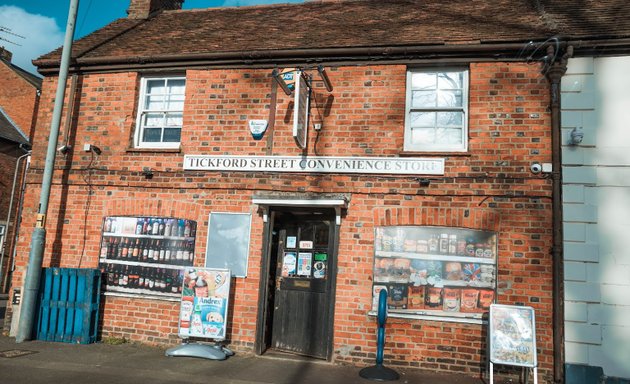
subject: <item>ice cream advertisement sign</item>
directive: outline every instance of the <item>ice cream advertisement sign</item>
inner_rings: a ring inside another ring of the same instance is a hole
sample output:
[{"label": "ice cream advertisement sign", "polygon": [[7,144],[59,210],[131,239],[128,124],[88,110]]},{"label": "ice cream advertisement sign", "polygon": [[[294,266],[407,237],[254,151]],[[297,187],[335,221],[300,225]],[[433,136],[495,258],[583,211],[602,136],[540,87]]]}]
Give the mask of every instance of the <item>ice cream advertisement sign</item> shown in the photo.
[{"label": "ice cream advertisement sign", "polygon": [[230,289],[230,270],[222,269],[194,268],[186,268],[184,275],[179,321],[179,336],[183,338],[196,337],[220,340],[225,339],[227,313],[229,305],[228,301]]}]

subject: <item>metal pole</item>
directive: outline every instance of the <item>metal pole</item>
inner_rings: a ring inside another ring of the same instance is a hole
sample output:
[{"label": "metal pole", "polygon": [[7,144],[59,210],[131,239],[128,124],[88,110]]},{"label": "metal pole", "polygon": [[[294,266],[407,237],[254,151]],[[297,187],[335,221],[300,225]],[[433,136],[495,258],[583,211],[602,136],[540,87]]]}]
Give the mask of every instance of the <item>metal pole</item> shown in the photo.
[{"label": "metal pole", "polygon": [[36,305],[41,273],[46,231],[45,227],[46,217],[54,168],[59,130],[65,94],[65,90],[70,60],[79,0],[70,0],[69,10],[64,43],[62,53],[57,87],[51,124],[40,198],[37,217],[36,227],[33,231],[28,266],[25,279],[22,304],[16,342],[20,343],[32,339],[32,334],[36,310]]},{"label": "metal pole", "polygon": [[11,193],[9,208],[7,215],[5,232],[5,236],[3,236],[2,241],[0,245],[0,291],[2,291],[3,284],[3,267],[5,250],[6,240],[9,234],[9,230],[8,230],[10,223],[12,212],[15,193],[15,189],[16,185],[18,172],[20,168],[20,162],[24,157],[30,156],[31,152],[30,151],[17,158],[16,162]]}]

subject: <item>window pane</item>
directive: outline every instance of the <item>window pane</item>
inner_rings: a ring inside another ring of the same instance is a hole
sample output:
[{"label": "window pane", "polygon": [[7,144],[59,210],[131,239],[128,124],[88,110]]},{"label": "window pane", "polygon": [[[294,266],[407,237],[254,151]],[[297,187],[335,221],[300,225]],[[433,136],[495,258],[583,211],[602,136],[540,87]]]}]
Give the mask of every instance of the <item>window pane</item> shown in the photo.
[{"label": "window pane", "polygon": [[411,127],[435,127],[436,121],[436,112],[412,112],[410,115]]},{"label": "window pane", "polygon": [[166,126],[173,127],[181,127],[182,125],[183,119],[183,115],[180,113],[170,113],[166,115]]},{"label": "window pane", "polygon": [[445,72],[438,74],[438,89],[463,89],[463,72]]},{"label": "window pane", "polygon": [[164,96],[156,96],[152,95],[146,97],[145,106],[144,110],[162,110],[164,107]]},{"label": "window pane", "polygon": [[462,90],[455,90],[447,91],[441,90],[438,92],[437,103],[438,107],[462,107],[463,101]]},{"label": "window pane", "polygon": [[179,128],[165,128],[164,131],[164,135],[163,142],[178,142],[180,141],[181,133],[181,129]]},{"label": "window pane", "polygon": [[143,137],[142,141],[147,142],[160,142],[161,140],[161,128],[145,128],[143,132]]},{"label": "window pane", "polygon": [[463,126],[463,113],[459,112],[437,112],[437,126],[446,127],[457,127],[459,128]]},{"label": "window pane", "polygon": [[441,128],[437,128],[436,131],[436,139],[435,144],[447,145],[451,146],[454,145],[458,145],[462,144],[462,129]]},{"label": "window pane", "polygon": [[167,103],[166,109],[169,110],[183,110],[184,104],[184,95],[171,95],[168,102]]},{"label": "window pane", "polygon": [[163,114],[159,113],[149,113],[144,115],[144,124],[142,124],[146,127],[159,127],[163,125],[164,118]]},{"label": "window pane", "polygon": [[432,90],[436,89],[437,84],[436,79],[436,73],[412,73],[412,89],[425,90]]},{"label": "window pane", "polygon": [[168,84],[169,92],[170,94],[174,94],[183,95],[185,92],[185,80],[183,79],[179,79],[175,80],[168,80]]},{"label": "window pane", "polygon": [[146,93],[149,94],[153,95],[160,94],[164,94],[165,92],[165,81],[162,79],[155,79],[153,80],[147,80],[146,87]]},{"label": "window pane", "polygon": [[411,132],[411,140],[413,144],[433,144],[435,141],[435,128],[414,128]]},{"label": "window pane", "polygon": [[412,91],[412,108],[420,108],[435,107],[436,105],[437,95],[435,91]]}]

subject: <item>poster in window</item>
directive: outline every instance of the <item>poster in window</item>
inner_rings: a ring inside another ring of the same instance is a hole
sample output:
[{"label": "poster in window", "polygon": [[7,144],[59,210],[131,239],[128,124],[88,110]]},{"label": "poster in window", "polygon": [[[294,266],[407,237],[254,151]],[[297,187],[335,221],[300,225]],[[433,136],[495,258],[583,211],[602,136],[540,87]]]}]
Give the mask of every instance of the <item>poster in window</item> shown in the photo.
[{"label": "poster in window", "polygon": [[376,228],[374,249],[375,251],[373,277],[373,287],[387,287],[390,313],[418,314],[424,316],[435,316],[463,319],[467,318],[481,320],[483,313],[488,311],[496,296],[497,258],[497,236],[495,232],[462,228],[415,226],[388,226]]},{"label": "poster in window", "polygon": [[294,276],[296,272],[296,268],[297,258],[295,252],[284,252],[283,259],[281,275],[284,277]]},{"label": "poster in window", "polygon": [[312,253],[306,252],[301,252],[298,254],[297,271],[297,275],[306,277],[310,277],[311,275]]}]

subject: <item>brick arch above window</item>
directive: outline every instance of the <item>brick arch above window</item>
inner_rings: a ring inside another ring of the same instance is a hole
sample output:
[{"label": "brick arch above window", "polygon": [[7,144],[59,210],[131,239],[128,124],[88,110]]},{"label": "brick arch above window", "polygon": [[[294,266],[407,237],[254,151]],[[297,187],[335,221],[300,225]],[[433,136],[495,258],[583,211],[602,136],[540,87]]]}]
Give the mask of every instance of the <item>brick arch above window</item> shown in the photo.
[{"label": "brick arch above window", "polygon": [[374,210],[374,222],[375,226],[409,226],[413,225],[424,226],[437,226],[466,228],[499,232],[500,224],[500,217],[499,213],[492,209],[484,208],[448,208],[444,207],[388,208],[378,208]]},{"label": "brick arch above window", "polygon": [[137,198],[117,199],[108,201],[103,208],[103,216],[153,216],[168,217],[197,218],[201,213],[201,204],[194,202],[187,202],[171,200],[153,199],[145,199]]}]

